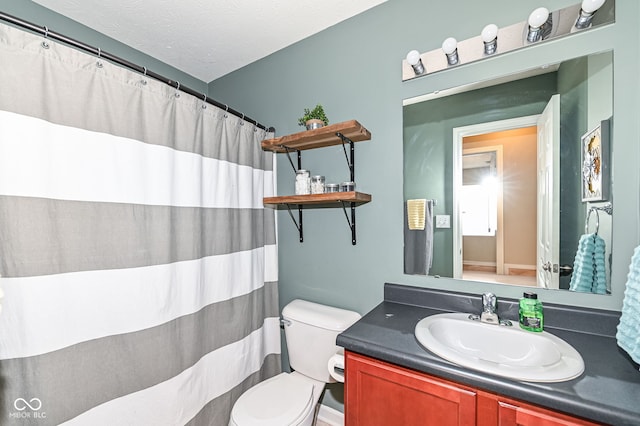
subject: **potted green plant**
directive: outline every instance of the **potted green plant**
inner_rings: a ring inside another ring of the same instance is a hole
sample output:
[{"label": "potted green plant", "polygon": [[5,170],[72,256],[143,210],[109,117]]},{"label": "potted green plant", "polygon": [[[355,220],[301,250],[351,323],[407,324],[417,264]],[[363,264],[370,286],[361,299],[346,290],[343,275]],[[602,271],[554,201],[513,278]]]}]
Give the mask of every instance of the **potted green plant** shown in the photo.
[{"label": "potted green plant", "polygon": [[307,130],[319,128],[329,124],[329,121],[321,104],[317,104],[311,111],[308,107],[304,109],[304,115],[298,119],[298,124],[301,126],[306,126]]}]

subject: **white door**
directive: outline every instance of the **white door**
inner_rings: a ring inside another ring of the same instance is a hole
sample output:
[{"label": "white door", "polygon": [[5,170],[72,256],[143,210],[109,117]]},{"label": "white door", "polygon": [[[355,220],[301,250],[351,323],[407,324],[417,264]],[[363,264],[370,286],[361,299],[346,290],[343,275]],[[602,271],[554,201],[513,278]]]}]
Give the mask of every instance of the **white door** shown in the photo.
[{"label": "white door", "polygon": [[538,157],[537,164],[537,199],[537,287],[559,289],[559,276],[558,272],[559,256],[559,144],[560,137],[559,95],[555,94],[545,108],[537,123],[537,140],[538,146],[537,153]]}]

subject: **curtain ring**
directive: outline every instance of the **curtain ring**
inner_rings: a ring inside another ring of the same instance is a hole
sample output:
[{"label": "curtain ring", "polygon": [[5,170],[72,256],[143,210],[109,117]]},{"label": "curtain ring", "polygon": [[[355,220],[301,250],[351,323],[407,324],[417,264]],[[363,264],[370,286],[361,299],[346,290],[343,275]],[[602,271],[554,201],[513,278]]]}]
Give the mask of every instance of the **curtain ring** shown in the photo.
[{"label": "curtain ring", "polygon": [[147,69],[144,65],[143,67],[143,77],[140,81],[142,85],[147,85],[147,82],[145,78],[147,74]]},{"label": "curtain ring", "polygon": [[225,111],[224,118],[228,118],[228,113],[227,115],[228,109],[229,109],[227,104],[225,104]]},{"label": "curtain ring", "polygon": [[207,99],[207,95],[205,94],[203,94],[203,102],[202,109],[206,109],[207,107],[206,103]]},{"label": "curtain ring", "polygon": [[50,46],[46,40],[48,36],[49,30],[47,26],[44,26],[44,39],[41,44],[41,46],[45,49],[49,49]]},{"label": "curtain ring", "polygon": [[179,89],[180,91],[180,82],[177,81],[176,83],[177,83],[176,91],[175,96],[177,98],[181,97],[180,96]]},{"label": "curtain ring", "polygon": [[103,66],[102,62],[100,61],[101,57],[101,48],[97,48],[98,54],[98,62],[97,60],[96,65],[98,68],[102,68]]},{"label": "curtain ring", "polygon": [[243,126],[244,126],[245,120],[244,122],[245,115],[243,112],[241,119],[240,125]]}]

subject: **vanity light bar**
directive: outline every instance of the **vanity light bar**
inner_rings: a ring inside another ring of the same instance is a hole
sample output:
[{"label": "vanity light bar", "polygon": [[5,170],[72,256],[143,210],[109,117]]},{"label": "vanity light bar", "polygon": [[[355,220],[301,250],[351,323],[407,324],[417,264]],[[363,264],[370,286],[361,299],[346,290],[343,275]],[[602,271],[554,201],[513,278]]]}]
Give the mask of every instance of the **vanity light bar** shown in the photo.
[{"label": "vanity light bar", "polygon": [[[594,27],[615,22],[615,0],[585,0],[581,3],[548,13],[545,18],[543,8],[535,9],[526,21],[500,28],[492,24],[486,26],[478,36],[457,42],[451,37],[445,40],[442,47],[422,54],[415,50],[410,52],[402,62],[402,80],[407,81],[412,79],[522,48],[548,40],[587,30]],[[590,11],[598,2],[602,7],[596,11]],[[588,15],[589,22],[585,25],[585,15]],[[588,6],[583,5],[588,2]]]}]

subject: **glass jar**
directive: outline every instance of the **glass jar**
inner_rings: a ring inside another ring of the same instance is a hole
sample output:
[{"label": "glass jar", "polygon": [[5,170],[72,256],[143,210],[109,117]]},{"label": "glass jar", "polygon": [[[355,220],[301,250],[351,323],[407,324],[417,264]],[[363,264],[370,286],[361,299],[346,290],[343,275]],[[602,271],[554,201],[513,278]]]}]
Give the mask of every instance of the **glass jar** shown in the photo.
[{"label": "glass jar", "polygon": [[295,195],[305,195],[310,194],[311,188],[310,172],[308,170],[300,169],[296,171],[295,184]]},{"label": "glass jar", "polygon": [[326,184],[325,187],[325,192],[328,193],[332,193],[339,192],[339,185],[337,184],[333,184]]},{"label": "glass jar", "polygon": [[344,182],[340,184],[340,192],[350,192],[355,191],[355,183],[353,182]]},{"label": "glass jar", "polygon": [[311,194],[321,194],[325,192],[325,177],[323,176],[312,176],[311,179]]}]

